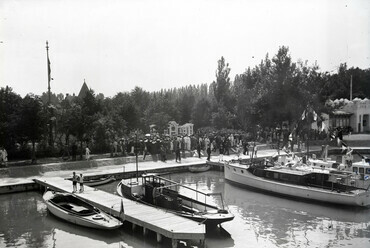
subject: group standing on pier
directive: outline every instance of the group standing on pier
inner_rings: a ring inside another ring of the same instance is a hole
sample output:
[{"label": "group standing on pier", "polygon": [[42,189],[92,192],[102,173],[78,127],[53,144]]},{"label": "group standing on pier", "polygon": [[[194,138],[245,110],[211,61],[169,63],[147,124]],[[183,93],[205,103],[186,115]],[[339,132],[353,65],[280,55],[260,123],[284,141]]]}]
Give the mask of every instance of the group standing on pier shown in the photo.
[{"label": "group standing on pier", "polygon": [[73,189],[72,193],[76,193],[77,191],[77,183],[81,184],[80,185],[80,189],[79,191],[80,193],[84,192],[84,178],[82,172],[79,177],[75,172],[73,172],[72,181]]}]

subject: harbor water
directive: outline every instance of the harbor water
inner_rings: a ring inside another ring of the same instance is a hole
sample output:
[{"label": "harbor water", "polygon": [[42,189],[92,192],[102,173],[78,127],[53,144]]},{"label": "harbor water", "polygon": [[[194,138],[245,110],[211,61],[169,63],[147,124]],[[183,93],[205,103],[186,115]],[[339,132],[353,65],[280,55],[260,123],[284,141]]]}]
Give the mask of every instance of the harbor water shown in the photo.
[{"label": "harbor water", "polygon": [[[166,175],[173,180],[209,193],[221,192],[224,200],[229,209],[236,217],[233,221],[223,223],[221,228],[207,230],[206,239],[206,247],[212,248],[237,247],[370,247],[370,209],[329,205],[329,204],[316,203],[274,196],[244,188],[225,182],[223,172],[210,171],[198,174],[181,173]],[[0,195],[0,247],[35,247],[40,248],[53,247],[57,248],[70,247],[131,247],[135,248],[146,247],[171,247],[170,241],[164,239],[162,243],[157,243],[154,233],[144,236],[139,228],[133,231],[128,224],[117,230],[105,231],[86,228],[74,225],[59,219],[50,214],[42,200],[41,192],[25,192],[23,193]],[[117,181],[97,188],[111,193],[115,193]],[[197,244],[181,242],[178,247],[192,247]],[[214,198],[214,203],[221,204],[220,198]]]}]

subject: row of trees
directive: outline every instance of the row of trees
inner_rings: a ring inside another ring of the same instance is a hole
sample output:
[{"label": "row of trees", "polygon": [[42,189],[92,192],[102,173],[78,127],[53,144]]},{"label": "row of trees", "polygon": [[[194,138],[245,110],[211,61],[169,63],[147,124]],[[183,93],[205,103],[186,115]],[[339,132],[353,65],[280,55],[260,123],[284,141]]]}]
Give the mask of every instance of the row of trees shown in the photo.
[{"label": "row of trees", "polygon": [[169,121],[174,120],[180,123],[192,122],[197,130],[204,128],[241,130],[255,133],[257,128],[276,128],[286,121],[291,125],[296,124],[305,108],[309,105],[318,113],[329,111],[325,105],[327,99],[348,98],[350,77],[353,76],[353,97],[370,97],[370,69],[347,68],[346,64],[341,64],[336,74],[320,72],[318,65],[311,65],[301,61],[293,62],[288,48],[283,46],[270,60],[268,53],[262,62],[253,68],[248,67],[245,72],[235,76],[234,81],[229,78],[231,68],[222,56],[218,63],[215,76],[216,80],[210,84],[190,85],[185,87],[148,92],[138,86],[130,92],[121,92],[111,98],[105,98],[101,94],[97,95],[90,89],[84,97],[65,97],[61,94],[51,96],[52,105],[48,107],[46,92],[41,96],[28,95],[22,98],[8,87],[0,89],[0,144],[10,150],[25,150],[20,148],[32,144],[33,148],[37,142],[40,151],[45,151],[47,146],[49,124],[54,128],[54,141],[58,148],[76,141],[81,145],[85,141],[92,143],[94,152],[108,151],[111,140],[131,135],[136,130],[148,133],[150,124],[155,124],[160,132],[166,128]]}]

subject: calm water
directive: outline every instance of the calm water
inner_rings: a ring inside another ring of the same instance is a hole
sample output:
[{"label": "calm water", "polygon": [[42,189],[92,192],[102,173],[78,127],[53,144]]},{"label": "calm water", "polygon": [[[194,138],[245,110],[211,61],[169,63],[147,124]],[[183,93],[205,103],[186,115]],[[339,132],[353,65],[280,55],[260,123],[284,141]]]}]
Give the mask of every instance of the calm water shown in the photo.
[{"label": "calm water", "polygon": [[[235,186],[224,181],[222,172],[212,171],[198,174],[182,173],[171,175],[171,179],[175,180],[207,192],[222,192],[227,205],[235,217],[234,221],[223,223],[223,228],[210,231],[207,235],[206,240],[207,247],[211,248],[232,247],[370,247],[370,209],[339,207],[328,205],[296,201],[264,194]],[[154,233],[144,237],[140,228],[134,233],[128,225],[118,230],[110,231],[100,231],[73,225],[56,218],[50,214],[47,210],[40,193],[36,192],[21,193],[6,195],[0,195],[0,247],[54,247],[58,248],[71,247],[171,247],[168,239],[160,244],[156,242]],[[98,188],[113,193],[118,181]],[[219,203],[219,199],[215,197],[214,202]],[[190,247],[195,244],[186,244]],[[179,247],[186,246],[181,243]]]}]

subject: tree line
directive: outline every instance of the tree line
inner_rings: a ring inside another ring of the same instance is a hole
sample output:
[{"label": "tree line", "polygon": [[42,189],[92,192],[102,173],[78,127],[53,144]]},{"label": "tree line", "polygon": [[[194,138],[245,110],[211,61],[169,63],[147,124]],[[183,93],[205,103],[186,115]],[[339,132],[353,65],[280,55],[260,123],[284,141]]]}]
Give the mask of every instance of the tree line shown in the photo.
[{"label": "tree line", "polygon": [[112,140],[123,137],[131,137],[136,130],[143,134],[149,132],[149,125],[154,124],[161,133],[167,126],[168,122],[174,120],[180,124],[193,123],[195,130],[202,131],[229,129],[254,134],[260,129],[281,127],[283,123],[289,123],[289,128],[298,123],[303,111],[309,106],[319,114],[331,110],[324,104],[328,99],[349,98],[350,81],[351,75],[353,82],[353,97],[370,98],[370,69],[348,68],[346,64],[340,64],[336,73],[320,72],[318,64],[309,65],[307,61],[292,61],[288,47],[282,46],[270,60],[269,54],[254,68],[249,67],[242,73],[236,75],[233,81],[229,77],[231,69],[223,56],[218,60],[215,75],[215,81],[209,84],[190,85],[185,87],[159,90],[155,92],[149,92],[137,86],[130,92],[121,92],[112,97],[105,97],[90,89],[83,98],[52,94],[49,106],[47,92],[40,96],[29,94],[22,98],[8,86],[0,88],[0,145],[7,149],[10,157],[28,157],[31,150],[37,151],[39,156],[49,156],[51,151],[47,148],[50,126],[52,126],[54,147],[60,149],[77,141],[81,147],[84,142],[91,143],[93,152],[107,152]]}]

